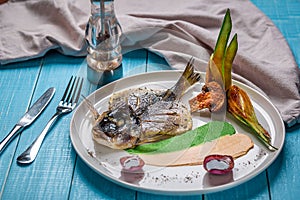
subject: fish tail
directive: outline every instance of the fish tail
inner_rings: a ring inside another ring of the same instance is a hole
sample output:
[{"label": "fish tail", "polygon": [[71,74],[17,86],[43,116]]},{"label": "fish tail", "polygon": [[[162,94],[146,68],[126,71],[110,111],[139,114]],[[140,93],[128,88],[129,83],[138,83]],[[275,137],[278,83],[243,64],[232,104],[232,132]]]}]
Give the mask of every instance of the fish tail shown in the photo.
[{"label": "fish tail", "polygon": [[191,58],[187,64],[183,73],[175,85],[171,88],[167,90],[163,97],[163,99],[177,99],[181,98],[181,97],[188,88],[197,82],[200,81],[201,77],[200,73],[194,71],[194,59],[192,56]]}]

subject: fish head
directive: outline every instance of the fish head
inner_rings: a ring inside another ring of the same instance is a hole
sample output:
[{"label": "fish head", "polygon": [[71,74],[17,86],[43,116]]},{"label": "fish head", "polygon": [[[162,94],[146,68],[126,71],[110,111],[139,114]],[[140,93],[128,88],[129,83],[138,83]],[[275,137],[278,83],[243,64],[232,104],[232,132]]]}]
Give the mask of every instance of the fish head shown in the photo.
[{"label": "fish head", "polygon": [[141,132],[141,128],[139,124],[138,119],[133,116],[129,107],[125,105],[111,111],[107,111],[102,113],[94,126],[93,125],[92,131],[93,139],[98,143],[109,147],[115,149],[126,149],[135,147],[139,138],[140,132]]}]

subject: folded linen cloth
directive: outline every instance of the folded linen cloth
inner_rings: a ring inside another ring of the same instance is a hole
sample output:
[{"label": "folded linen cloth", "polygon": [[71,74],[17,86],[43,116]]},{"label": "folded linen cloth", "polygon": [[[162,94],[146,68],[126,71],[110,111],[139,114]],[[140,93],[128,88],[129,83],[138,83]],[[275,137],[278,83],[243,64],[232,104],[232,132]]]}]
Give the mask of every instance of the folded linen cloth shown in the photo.
[{"label": "folded linen cloth", "polygon": [[42,56],[51,49],[55,49],[60,52],[66,55],[82,56],[86,54],[86,44],[84,40],[85,34],[84,36],[85,27],[89,17],[90,11],[89,1],[63,0],[9,0],[9,1],[0,5],[0,64],[5,64],[29,59]]},{"label": "folded linen cloth", "polygon": [[[272,22],[248,0],[212,0],[208,1],[198,0],[181,1],[177,0],[115,0],[115,11],[123,30],[125,38],[122,44],[124,52],[139,48],[146,48],[164,57],[173,68],[182,69],[191,56],[195,57],[197,69],[204,71],[215,44],[226,9],[230,7],[233,24],[232,33],[238,33],[239,49],[233,66],[234,78],[264,92],[278,109],[287,126],[291,126],[299,122],[300,108],[299,85],[299,69],[284,38]],[[0,5],[0,64],[4,64],[42,56],[50,49],[55,49],[66,55],[82,56],[86,55],[86,45],[84,39],[84,30],[90,14],[90,6],[89,1],[61,0],[12,0]]]},{"label": "folded linen cloth", "polygon": [[213,51],[220,28],[227,8],[231,9],[231,16],[233,23],[232,35],[237,32],[238,36],[239,48],[234,63],[233,68],[234,78],[264,92],[278,109],[284,121],[288,127],[293,125],[299,122],[300,106],[299,86],[300,72],[288,45],[283,36],[270,19],[259,10],[248,0],[212,0],[208,1],[198,0],[181,1],[179,0],[139,0],[121,1],[115,1],[115,11],[126,38],[123,43],[123,47],[131,49],[143,47],[163,56],[171,66],[178,69],[182,69],[192,55],[197,61],[196,65],[200,71],[205,71],[209,57]]}]

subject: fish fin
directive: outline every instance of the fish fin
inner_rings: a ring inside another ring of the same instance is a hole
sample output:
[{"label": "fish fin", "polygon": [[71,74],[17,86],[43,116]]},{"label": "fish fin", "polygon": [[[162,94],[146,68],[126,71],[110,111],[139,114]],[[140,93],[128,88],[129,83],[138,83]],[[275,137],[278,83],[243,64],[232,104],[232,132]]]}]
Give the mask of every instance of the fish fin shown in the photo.
[{"label": "fish fin", "polygon": [[200,81],[201,77],[200,73],[194,71],[194,59],[192,56],[191,58],[187,64],[183,73],[175,85],[171,88],[167,90],[163,97],[164,100],[169,99],[180,99],[181,97],[188,88],[197,82]]},{"label": "fish fin", "polygon": [[80,95],[83,97],[84,101],[86,104],[88,108],[92,113],[94,117],[95,120],[99,118],[100,116],[99,112],[98,112],[91,102],[92,101],[89,101],[84,95]]}]

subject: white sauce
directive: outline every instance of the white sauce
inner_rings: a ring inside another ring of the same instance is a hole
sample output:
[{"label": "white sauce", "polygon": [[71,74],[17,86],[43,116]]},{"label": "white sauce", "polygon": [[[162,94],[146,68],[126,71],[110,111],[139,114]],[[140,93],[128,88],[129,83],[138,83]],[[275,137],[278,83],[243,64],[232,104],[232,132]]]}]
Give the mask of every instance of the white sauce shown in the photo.
[{"label": "white sauce", "polygon": [[210,170],[215,169],[220,170],[224,170],[228,169],[229,166],[227,162],[226,161],[216,160],[213,160],[209,161],[206,165],[207,169]]},{"label": "white sauce", "polygon": [[140,163],[139,159],[135,157],[130,157],[132,158],[127,158],[129,159],[125,160],[124,165],[124,169],[128,170],[132,168],[133,167],[138,167]]}]

